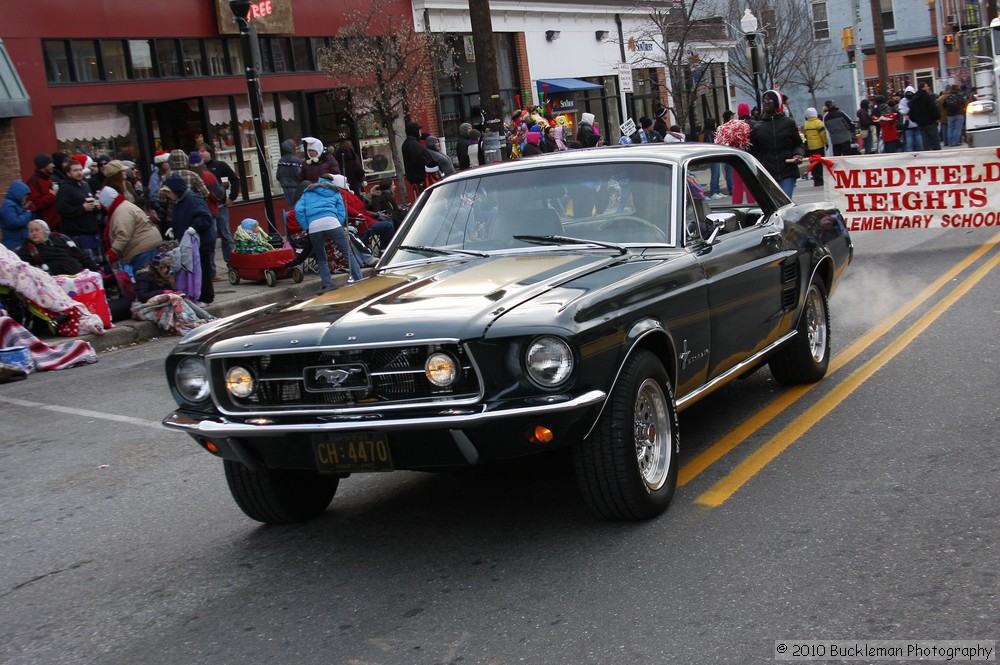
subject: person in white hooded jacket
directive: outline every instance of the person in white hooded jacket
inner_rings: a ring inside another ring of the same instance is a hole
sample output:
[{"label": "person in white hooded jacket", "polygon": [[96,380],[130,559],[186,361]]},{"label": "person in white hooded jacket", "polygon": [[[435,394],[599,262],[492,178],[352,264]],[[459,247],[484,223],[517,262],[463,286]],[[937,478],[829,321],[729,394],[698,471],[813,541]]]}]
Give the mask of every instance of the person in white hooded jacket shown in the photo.
[{"label": "person in white hooded jacket", "polygon": [[581,114],[581,120],[578,126],[577,139],[585,148],[598,146],[601,140],[601,135],[594,130],[595,115],[591,113],[585,112]]},{"label": "person in white hooded jacket", "polygon": [[340,169],[334,157],[325,150],[323,144],[319,139],[312,137],[305,137],[301,140],[304,145],[306,156],[300,172],[300,183],[316,183],[323,174],[340,174]]}]

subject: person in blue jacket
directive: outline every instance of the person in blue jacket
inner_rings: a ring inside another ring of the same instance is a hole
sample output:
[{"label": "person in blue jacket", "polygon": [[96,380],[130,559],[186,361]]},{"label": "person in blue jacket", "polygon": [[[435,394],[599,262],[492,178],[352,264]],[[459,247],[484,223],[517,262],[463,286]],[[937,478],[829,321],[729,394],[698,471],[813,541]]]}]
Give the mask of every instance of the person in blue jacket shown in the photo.
[{"label": "person in blue jacket", "polygon": [[346,217],[346,208],[338,187],[334,183],[331,174],[322,174],[316,183],[309,186],[305,189],[295,205],[295,216],[300,225],[309,235],[318,267],[321,280],[321,293],[332,289],[332,278],[327,256],[324,250],[326,237],[331,239],[349,263],[351,276],[350,282],[360,281],[363,277],[359,262],[350,249],[349,240],[344,224]]},{"label": "person in blue jacket", "polygon": [[28,235],[27,226],[34,219],[33,212],[27,208],[30,189],[26,184],[20,181],[14,181],[8,190],[5,199],[0,207],[0,231],[3,245],[9,249],[15,250],[27,240]]}]

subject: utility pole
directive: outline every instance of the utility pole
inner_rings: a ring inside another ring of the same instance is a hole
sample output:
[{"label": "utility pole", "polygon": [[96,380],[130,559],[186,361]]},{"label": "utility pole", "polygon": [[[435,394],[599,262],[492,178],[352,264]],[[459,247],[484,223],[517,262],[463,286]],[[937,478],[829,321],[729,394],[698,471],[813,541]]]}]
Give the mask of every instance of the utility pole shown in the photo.
[{"label": "utility pole", "polygon": [[888,65],[881,14],[881,4],[880,0],[870,0],[871,13],[872,17],[872,26],[880,93],[888,97],[892,94],[888,82]]},{"label": "utility pole", "polygon": [[[484,153],[487,161],[499,161],[499,134],[502,127],[502,103],[500,98],[499,81],[496,63],[496,52],[489,0],[468,0],[480,99],[480,105],[484,118]],[[496,152],[493,154],[494,141]]]}]

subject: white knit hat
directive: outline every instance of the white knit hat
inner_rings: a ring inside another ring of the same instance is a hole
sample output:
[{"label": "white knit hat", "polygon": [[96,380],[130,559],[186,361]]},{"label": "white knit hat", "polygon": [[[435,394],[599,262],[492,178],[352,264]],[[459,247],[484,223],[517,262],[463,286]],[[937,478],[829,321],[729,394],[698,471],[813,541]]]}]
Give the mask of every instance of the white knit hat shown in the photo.
[{"label": "white knit hat", "polygon": [[116,190],[109,186],[104,186],[98,193],[98,200],[105,209],[109,208],[118,196],[119,194]]},{"label": "white knit hat", "polygon": [[344,175],[340,174],[333,174],[332,179],[334,185],[341,189],[347,189],[348,185],[347,179]]}]

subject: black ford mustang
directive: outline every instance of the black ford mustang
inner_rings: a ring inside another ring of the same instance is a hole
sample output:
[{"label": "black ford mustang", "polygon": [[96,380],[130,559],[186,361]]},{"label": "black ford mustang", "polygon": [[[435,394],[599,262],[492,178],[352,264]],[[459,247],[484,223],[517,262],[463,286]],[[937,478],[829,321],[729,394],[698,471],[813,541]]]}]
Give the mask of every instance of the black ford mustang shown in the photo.
[{"label": "black ford mustang", "polygon": [[[840,212],[828,204],[795,205],[747,153],[717,146],[659,144],[558,153],[464,171],[429,188],[414,207],[370,278],[318,296],[270,306],[205,325],[183,339],[167,359],[166,373],[179,408],[163,422],[188,433],[208,451],[222,458],[231,493],[247,516],[266,523],[288,523],[319,515],[329,506],[341,479],[353,473],[399,469],[441,469],[472,465],[571,446],[581,492],[592,510],[610,519],[649,519],[666,509],[676,486],[679,440],[676,413],[727,382],[766,364],[780,383],[816,382],[826,374],[830,351],[828,298],[854,251]],[[713,169],[729,168],[746,183],[756,202],[743,205],[706,197],[703,185]]]}]

